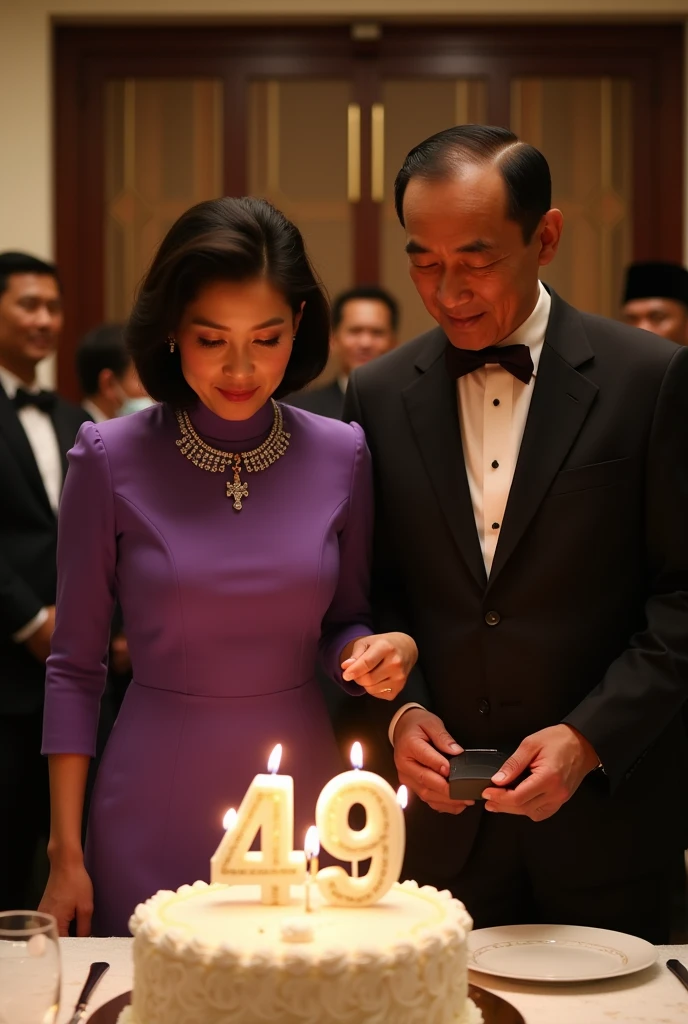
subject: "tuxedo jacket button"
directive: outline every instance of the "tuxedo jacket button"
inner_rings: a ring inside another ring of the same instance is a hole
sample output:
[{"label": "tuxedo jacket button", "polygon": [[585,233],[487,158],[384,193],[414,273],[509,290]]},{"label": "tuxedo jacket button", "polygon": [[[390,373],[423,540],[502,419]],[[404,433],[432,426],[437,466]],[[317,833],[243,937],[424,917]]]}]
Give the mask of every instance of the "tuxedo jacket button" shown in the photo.
[{"label": "tuxedo jacket button", "polygon": [[495,610],[491,610],[486,613],[485,618],[485,622],[490,626],[495,626],[501,621],[501,617],[499,613]]},{"label": "tuxedo jacket button", "polygon": [[490,711],[490,704],[488,700],[482,699],[478,705],[478,709],[481,715],[488,715]]}]

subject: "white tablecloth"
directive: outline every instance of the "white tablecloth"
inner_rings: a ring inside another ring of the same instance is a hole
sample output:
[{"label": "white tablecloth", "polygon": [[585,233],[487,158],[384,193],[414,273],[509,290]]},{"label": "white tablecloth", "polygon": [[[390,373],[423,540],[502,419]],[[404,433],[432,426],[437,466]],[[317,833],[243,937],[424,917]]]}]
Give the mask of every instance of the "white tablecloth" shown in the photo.
[{"label": "white tablecloth", "polygon": [[[688,946],[658,946],[658,961],[654,966],[636,974],[615,980],[575,985],[538,985],[512,982],[485,975],[471,974],[471,982],[501,995],[519,1009],[527,1024],[688,1024],[688,993],[665,967],[666,959],[676,958],[688,965]],[[63,1024],[69,1020],[92,961],[107,961],[112,965],[95,992],[90,1005],[92,1010],[119,994],[132,988],[131,938],[92,939],[69,938],[61,940],[63,960],[63,980],[61,1010],[58,1021]]]}]

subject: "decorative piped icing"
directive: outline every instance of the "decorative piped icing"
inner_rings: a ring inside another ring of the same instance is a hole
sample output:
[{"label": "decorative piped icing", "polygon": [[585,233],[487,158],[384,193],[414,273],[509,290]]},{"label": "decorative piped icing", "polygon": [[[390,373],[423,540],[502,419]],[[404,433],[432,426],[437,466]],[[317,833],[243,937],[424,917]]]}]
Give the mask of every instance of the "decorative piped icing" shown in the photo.
[{"label": "decorative piped icing", "polygon": [[130,920],[134,941],[135,983],[129,1024],[187,1024],[192,1020],[213,1024],[441,1024],[476,1024],[475,1009],[467,1000],[466,934],[473,924],[464,907],[450,893],[407,881],[393,886],[380,903],[370,908],[315,907],[312,914],[299,914],[303,901],[284,907],[267,907],[258,903],[257,890],[220,884],[183,886],[176,892],[160,892],[136,909]]},{"label": "decorative piped icing", "polygon": [[312,941],[314,933],[312,920],[305,916],[299,917],[289,918],[283,921],[280,930],[280,934],[282,941],[290,943],[302,943]]}]

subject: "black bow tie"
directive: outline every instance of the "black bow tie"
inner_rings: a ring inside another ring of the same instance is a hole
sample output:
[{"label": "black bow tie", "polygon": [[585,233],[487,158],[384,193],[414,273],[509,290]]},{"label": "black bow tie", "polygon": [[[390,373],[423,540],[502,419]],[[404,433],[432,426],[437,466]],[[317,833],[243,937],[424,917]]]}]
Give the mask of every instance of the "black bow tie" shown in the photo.
[{"label": "black bow tie", "polygon": [[526,385],[532,376],[534,367],[528,346],[524,344],[518,344],[501,347],[492,346],[477,350],[462,349],[449,344],[446,351],[447,368],[450,376],[456,379],[472,372],[488,363],[497,363]]},{"label": "black bow tie", "polygon": [[18,388],[13,401],[14,406],[17,411],[28,406],[34,406],[43,412],[50,413],[54,408],[56,400],[56,394],[50,391],[42,390],[36,393],[30,392],[22,388]]}]

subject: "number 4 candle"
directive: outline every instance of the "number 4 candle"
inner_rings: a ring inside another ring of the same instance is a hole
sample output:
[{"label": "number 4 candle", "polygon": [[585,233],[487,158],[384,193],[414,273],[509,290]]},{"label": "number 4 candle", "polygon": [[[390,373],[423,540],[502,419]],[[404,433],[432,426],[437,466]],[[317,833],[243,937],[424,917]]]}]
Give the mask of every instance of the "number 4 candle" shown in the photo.
[{"label": "number 4 candle", "polygon": [[[304,884],[306,872],[305,852],[293,850],[294,817],[292,776],[278,775],[282,747],[278,744],[273,750],[268,763],[268,773],[254,776],[235,817],[226,815],[227,830],[211,860],[211,881],[229,884],[257,884],[261,886],[263,903],[286,905],[290,903],[290,886]],[[250,848],[259,829],[261,833],[261,851],[251,851]]]}]

